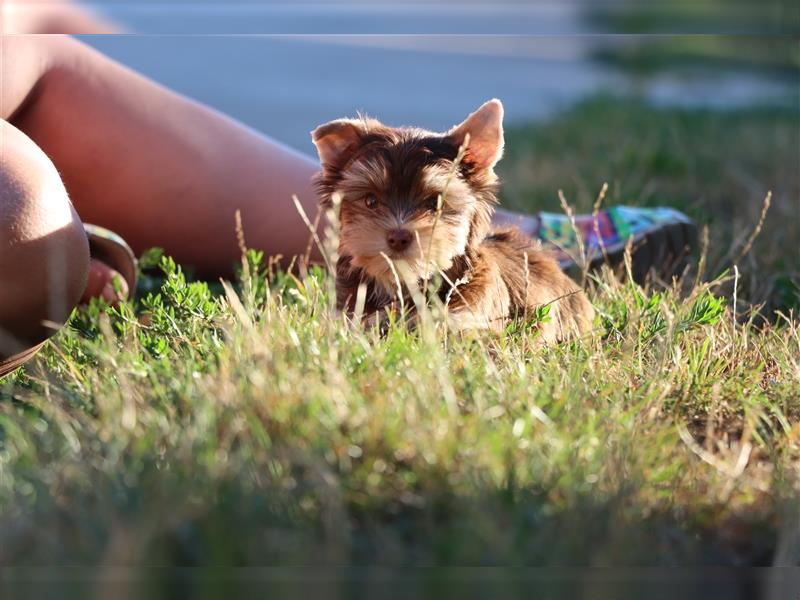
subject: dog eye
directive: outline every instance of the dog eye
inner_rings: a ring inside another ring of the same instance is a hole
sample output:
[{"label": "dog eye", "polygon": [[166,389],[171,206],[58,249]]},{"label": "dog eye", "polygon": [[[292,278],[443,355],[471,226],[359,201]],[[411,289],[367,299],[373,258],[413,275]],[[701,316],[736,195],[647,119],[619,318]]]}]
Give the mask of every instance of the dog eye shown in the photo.
[{"label": "dog eye", "polygon": [[435,195],[430,196],[425,200],[423,204],[426,209],[434,212],[438,210],[439,196],[438,194],[433,194]]},{"label": "dog eye", "polygon": [[365,204],[368,208],[372,209],[376,207],[378,203],[378,199],[377,198],[374,194],[370,194],[365,197]]}]

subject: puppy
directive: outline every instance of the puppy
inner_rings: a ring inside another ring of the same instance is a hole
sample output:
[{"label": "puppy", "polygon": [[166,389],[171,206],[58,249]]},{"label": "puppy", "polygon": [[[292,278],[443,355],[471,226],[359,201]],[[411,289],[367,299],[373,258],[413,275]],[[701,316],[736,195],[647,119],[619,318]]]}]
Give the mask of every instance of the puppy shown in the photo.
[{"label": "puppy", "polygon": [[[555,261],[527,236],[512,228],[492,229],[491,220],[497,200],[498,179],[493,169],[503,153],[502,103],[495,99],[487,102],[460,124],[442,134],[415,128],[393,128],[371,118],[341,119],[319,126],[311,135],[323,167],[315,182],[323,207],[338,206],[340,223],[338,261],[336,268],[337,303],[341,310],[354,311],[360,284],[366,286],[364,316],[370,318],[397,304],[398,281],[415,280],[420,287],[437,274],[443,282],[436,292],[447,307],[449,323],[458,330],[475,329],[503,330],[510,320],[532,316],[538,307],[549,306],[549,315],[536,323],[544,342],[555,342],[586,331],[593,321],[593,309],[578,286],[563,273]],[[409,291],[403,284],[399,290],[408,299]]]}]

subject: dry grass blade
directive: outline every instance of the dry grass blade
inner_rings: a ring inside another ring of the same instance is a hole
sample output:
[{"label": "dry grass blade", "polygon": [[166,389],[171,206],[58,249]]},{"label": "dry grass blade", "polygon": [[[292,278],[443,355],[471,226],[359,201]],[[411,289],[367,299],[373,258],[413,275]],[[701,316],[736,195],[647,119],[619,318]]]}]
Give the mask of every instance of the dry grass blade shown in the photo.
[{"label": "dry grass blade", "polygon": [[404,296],[403,289],[400,277],[393,260],[385,253],[381,252],[380,254],[387,263],[393,275],[396,287],[396,298],[400,305],[401,314],[405,312]]},{"label": "dry grass blade", "polygon": [[220,280],[220,282],[223,287],[226,297],[231,308],[241,324],[245,326],[247,330],[253,330],[254,328],[252,320],[238,295],[230,283],[224,280]]},{"label": "dry grass blade", "polygon": [[693,288],[697,288],[705,276],[706,267],[709,247],[709,230],[708,225],[703,225],[701,233],[701,242],[699,258]]},{"label": "dry grass blade", "polygon": [[576,237],[577,253],[576,261],[581,271],[582,277],[581,282],[581,286],[585,285],[586,280],[588,273],[588,263],[585,250],[585,243],[582,232],[577,226],[575,214],[573,209],[569,204],[564,195],[563,191],[559,188],[558,195],[561,206],[569,220]]},{"label": "dry grass blade", "polygon": [[594,232],[603,257],[604,263],[607,264],[609,263],[605,242],[599,228],[599,221],[598,219],[602,204],[608,190],[608,183],[604,182],[593,206],[592,216]]},{"label": "dry grass blade", "polygon": [[247,248],[243,227],[240,209],[235,211],[235,232],[238,246],[240,253],[244,279],[246,280],[250,278],[249,264],[246,258]]},{"label": "dry grass blade", "polygon": [[737,264],[749,253],[752,248],[753,244],[759,235],[762,229],[771,204],[772,192],[768,191],[764,199],[758,222],[748,238],[742,249],[732,262],[733,264]]},{"label": "dry grass blade", "polygon": [[308,217],[297,196],[293,194],[292,199],[298,212],[309,231],[319,251],[322,256],[329,271],[334,273],[334,267],[326,249],[319,237],[314,225]]},{"label": "dry grass blade", "polygon": [[[310,234],[308,240],[305,252],[303,256],[303,264],[307,266],[310,262],[311,253],[315,242],[314,236]],[[309,224],[310,230],[314,232],[318,231],[319,225],[321,219],[322,213],[322,209],[318,206],[313,223]]]}]

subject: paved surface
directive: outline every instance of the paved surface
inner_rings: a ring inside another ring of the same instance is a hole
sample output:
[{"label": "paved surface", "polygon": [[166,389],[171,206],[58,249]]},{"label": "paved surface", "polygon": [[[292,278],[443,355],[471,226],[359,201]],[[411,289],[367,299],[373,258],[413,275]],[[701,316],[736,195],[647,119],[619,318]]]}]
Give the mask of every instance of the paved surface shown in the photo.
[{"label": "paved surface", "polygon": [[[614,39],[588,35],[575,6],[544,3],[536,6],[518,3],[463,6],[394,5],[382,4],[333,6],[300,4],[206,3],[185,1],[166,3],[114,3],[100,5],[100,10],[140,35],[86,36],[85,41],[134,68],[179,91],[204,102],[302,151],[313,152],[308,133],[319,123],[363,110],[391,124],[413,124],[437,130],[449,127],[488,98],[499,97],[505,103],[508,122],[542,118],[598,90],[641,94],[656,101],[686,104],[732,105],[787,96],[786,85],[743,74],[686,79],[664,76],[646,82],[634,81],[589,59],[592,48]],[[417,35],[397,35],[410,30]]]}]

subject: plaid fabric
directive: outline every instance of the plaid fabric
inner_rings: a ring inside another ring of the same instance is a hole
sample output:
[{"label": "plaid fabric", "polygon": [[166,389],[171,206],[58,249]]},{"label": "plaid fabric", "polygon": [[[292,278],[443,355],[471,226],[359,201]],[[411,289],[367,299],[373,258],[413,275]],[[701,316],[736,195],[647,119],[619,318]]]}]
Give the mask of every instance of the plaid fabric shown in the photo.
[{"label": "plaid fabric", "polygon": [[632,235],[635,239],[642,234],[669,223],[688,221],[687,217],[678,211],[669,207],[643,208],[624,206],[615,206],[597,213],[597,228],[592,215],[577,215],[574,228],[566,214],[543,212],[539,214],[540,223],[537,237],[548,247],[561,256],[577,255],[578,248],[575,228],[580,231],[587,255],[591,255],[600,251],[600,239],[607,249],[627,242]]}]

